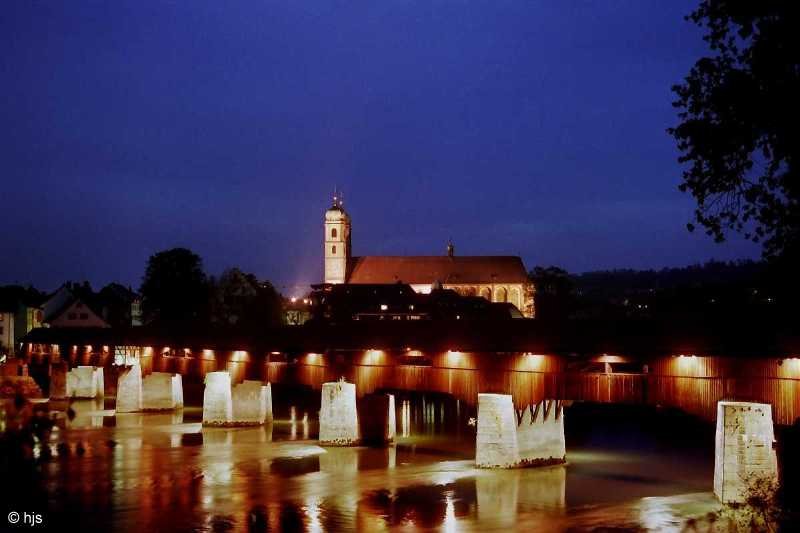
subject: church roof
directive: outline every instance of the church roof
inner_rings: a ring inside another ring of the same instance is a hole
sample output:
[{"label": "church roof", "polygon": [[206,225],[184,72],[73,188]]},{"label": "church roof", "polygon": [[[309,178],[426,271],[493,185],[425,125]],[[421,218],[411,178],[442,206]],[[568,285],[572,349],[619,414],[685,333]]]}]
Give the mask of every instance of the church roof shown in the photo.
[{"label": "church roof", "polygon": [[444,284],[515,283],[524,283],[529,280],[522,261],[518,256],[365,256],[351,258],[348,283],[360,284],[373,283],[392,283],[401,282],[411,284],[429,284],[439,280]]}]

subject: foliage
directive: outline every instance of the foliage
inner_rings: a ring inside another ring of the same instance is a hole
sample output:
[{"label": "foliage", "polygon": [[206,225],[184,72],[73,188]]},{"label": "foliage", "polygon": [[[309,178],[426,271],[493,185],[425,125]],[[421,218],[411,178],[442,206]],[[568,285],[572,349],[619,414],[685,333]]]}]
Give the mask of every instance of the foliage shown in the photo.
[{"label": "foliage", "polygon": [[281,315],[281,297],[269,282],[259,282],[253,274],[247,274],[236,268],[229,268],[216,280],[212,280],[212,300],[211,304],[212,320],[216,323],[232,326],[247,330],[256,330],[260,327],[279,325]]},{"label": "foliage", "polygon": [[775,531],[783,518],[783,511],[777,496],[777,482],[770,476],[750,475],[745,481],[747,486],[745,502],[740,504],[727,504],[717,514],[717,518],[735,526],[738,531]]},{"label": "foliage", "polygon": [[748,239],[762,244],[764,253],[768,257],[796,251],[800,241],[800,187],[799,168],[800,109],[797,98],[800,86],[800,3],[780,0],[703,0],[687,18],[705,30],[704,40],[709,44],[711,55],[699,59],[691,69],[683,84],[674,86],[680,123],[669,130],[682,153],[678,161],[688,163],[680,189],[691,193],[697,201],[695,219],[716,241],[723,241],[727,231],[743,232]]},{"label": "foliage", "polygon": [[209,290],[208,280],[203,270],[200,257],[186,248],[174,248],[153,254],[149,259],[140,290],[143,300],[142,304],[145,321],[150,322],[157,320],[161,322],[180,322],[201,320],[206,319]]},{"label": "foliage", "polygon": [[528,274],[535,287],[535,295],[536,317],[542,319],[566,318],[570,313],[574,305],[574,298],[575,282],[566,270],[553,266],[545,267],[537,266]]},{"label": "foliage", "polygon": [[792,316],[796,300],[787,289],[782,277],[775,275],[774,265],[761,261],[746,260],[733,262],[710,261],[701,265],[655,270],[636,270],[628,269],[570,274],[557,267],[537,267],[529,274],[536,287],[537,318],[599,318],[608,319],[634,317],[644,317],[666,319],[703,319],[711,317],[754,317],[782,319]]}]

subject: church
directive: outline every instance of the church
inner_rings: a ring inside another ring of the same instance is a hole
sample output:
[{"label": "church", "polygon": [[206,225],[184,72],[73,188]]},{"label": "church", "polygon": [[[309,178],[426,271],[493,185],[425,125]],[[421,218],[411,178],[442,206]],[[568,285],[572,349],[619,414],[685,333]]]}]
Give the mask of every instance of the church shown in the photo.
[{"label": "church", "polygon": [[329,284],[380,284],[407,283],[418,293],[428,293],[435,287],[451,289],[464,296],[480,296],[491,302],[511,303],[519,309],[525,317],[533,318],[535,314],[534,289],[521,258],[517,256],[458,256],[453,245],[449,243],[446,256],[353,256],[351,242],[351,220],[344,208],[340,197],[334,196],[333,204],[325,213],[324,232],[324,283]]}]

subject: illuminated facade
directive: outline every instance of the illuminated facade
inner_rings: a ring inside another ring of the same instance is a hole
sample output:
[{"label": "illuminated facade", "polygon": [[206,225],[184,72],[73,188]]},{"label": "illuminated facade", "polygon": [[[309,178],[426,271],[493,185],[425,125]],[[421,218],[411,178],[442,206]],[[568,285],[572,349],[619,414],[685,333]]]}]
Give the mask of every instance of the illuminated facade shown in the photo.
[{"label": "illuminated facade", "polygon": [[527,317],[535,316],[534,289],[521,258],[516,256],[457,256],[452,244],[448,245],[446,256],[353,256],[351,242],[351,219],[344,209],[340,196],[334,196],[333,205],[325,212],[324,231],[324,282],[331,284],[381,284],[408,283],[417,293],[429,293],[433,287],[451,289],[465,296],[480,296],[491,302],[512,303]]}]

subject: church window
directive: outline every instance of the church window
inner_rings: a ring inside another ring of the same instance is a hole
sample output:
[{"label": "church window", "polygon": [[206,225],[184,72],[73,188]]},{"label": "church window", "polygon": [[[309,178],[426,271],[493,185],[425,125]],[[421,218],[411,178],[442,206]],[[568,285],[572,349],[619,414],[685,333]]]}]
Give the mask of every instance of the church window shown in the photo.
[{"label": "church window", "polygon": [[336,228],[332,228],[331,231],[331,238],[337,238],[338,233]]},{"label": "church window", "polygon": [[332,254],[336,254],[336,247],[337,246],[333,245],[331,251]]},{"label": "church window", "polygon": [[506,289],[501,287],[496,292],[496,297],[495,301],[504,303],[507,302],[507,293]]},{"label": "church window", "polygon": [[517,288],[512,288],[511,291],[510,295],[510,299],[511,303],[512,303],[519,308],[521,308],[522,304],[520,290]]}]

